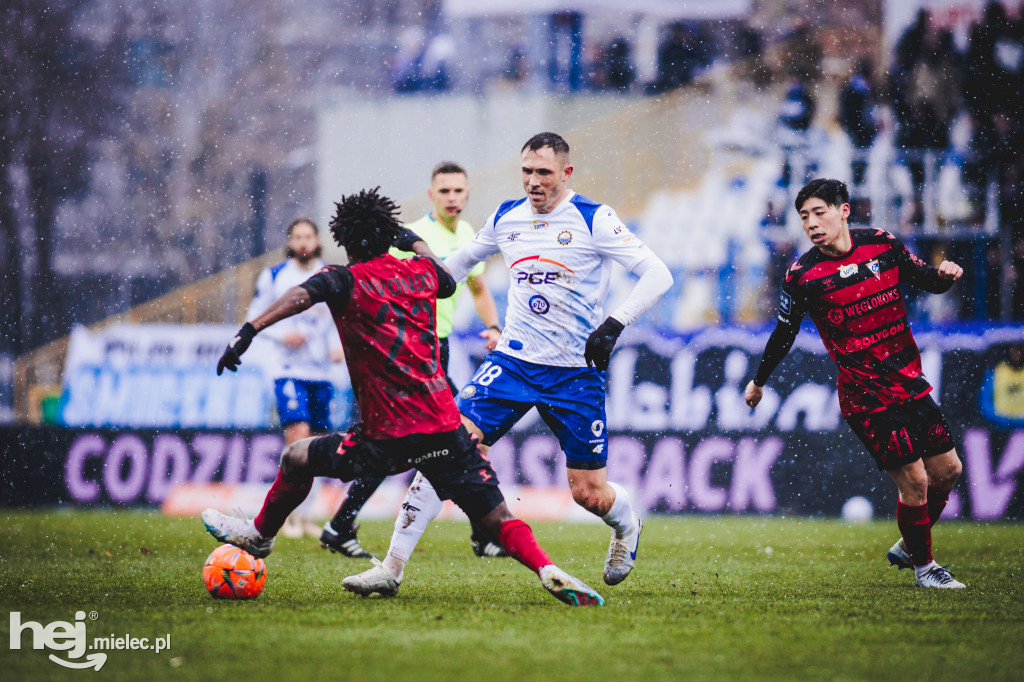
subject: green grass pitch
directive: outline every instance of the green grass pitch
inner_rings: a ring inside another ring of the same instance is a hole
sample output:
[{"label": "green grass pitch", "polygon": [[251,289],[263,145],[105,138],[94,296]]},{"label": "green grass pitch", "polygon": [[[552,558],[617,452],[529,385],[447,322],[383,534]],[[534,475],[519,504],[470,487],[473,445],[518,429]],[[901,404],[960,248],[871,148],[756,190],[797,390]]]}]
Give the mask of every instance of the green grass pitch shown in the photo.
[{"label": "green grass pitch", "polygon": [[[508,559],[479,559],[470,552],[467,523],[449,522],[432,525],[412,560],[397,599],[361,598],[343,591],[340,578],[368,567],[368,562],[341,558],[319,548],[317,541],[280,538],[267,562],[269,577],[264,593],[252,602],[217,601],[208,596],[201,581],[201,564],[216,544],[197,519],[170,519],[148,511],[36,511],[0,511],[0,631],[3,679],[214,680],[544,680],[1019,680],[1024,673],[1024,525],[945,522],[935,528],[936,557],[969,586],[960,592],[914,589],[912,574],[888,567],[884,553],[898,535],[892,520],[850,525],[836,520],[750,517],[653,516],[646,520],[636,571],[619,587],[603,586],[601,574],[608,532],[603,525],[535,524],[536,534],[555,561],[604,594],[605,608],[570,608],[550,597],[530,571]],[[64,669],[47,659],[49,651],[31,649],[31,632],[23,632],[21,650],[10,650],[10,611],[19,611],[21,622],[73,621],[78,610],[97,614],[85,622],[89,641],[98,636],[171,637],[170,651],[110,651],[102,671]],[[370,551],[384,553],[392,524],[368,521],[359,536]]]}]

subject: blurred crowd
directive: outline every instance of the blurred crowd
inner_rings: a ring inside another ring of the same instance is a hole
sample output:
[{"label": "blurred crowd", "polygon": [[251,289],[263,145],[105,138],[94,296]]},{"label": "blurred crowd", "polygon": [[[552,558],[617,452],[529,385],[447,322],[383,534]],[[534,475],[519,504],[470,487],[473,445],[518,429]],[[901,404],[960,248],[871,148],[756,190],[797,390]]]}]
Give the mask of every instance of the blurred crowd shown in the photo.
[{"label": "blurred crowd", "polygon": [[[659,95],[689,85],[717,66],[745,59],[744,74],[757,89],[783,89],[778,142],[794,161],[781,168],[783,185],[797,183],[817,168],[800,157],[823,110],[820,83],[829,77],[821,27],[835,24],[837,31],[881,25],[876,2],[844,3],[829,15],[801,18],[797,8],[780,20],[777,9],[794,3],[758,1],[759,16],[703,21],[636,14],[632,23],[577,11],[452,20],[439,0],[315,0],[286,7],[247,0],[199,0],[162,6],[89,0],[75,19],[75,31],[86,39],[124,47],[126,77],[110,131],[89,143],[90,163],[79,165],[89,188],[63,196],[54,218],[53,266],[58,277],[81,296],[54,296],[54,337],[66,332],[71,323],[90,323],[282,245],[279,228],[297,214],[315,214],[317,107],[341,96],[430,96],[436,93],[474,93],[520,88],[558,93],[609,93],[626,98]],[[969,207],[959,221],[976,232],[984,248],[969,269],[996,269],[987,286],[1002,286],[1010,295],[974,297],[957,314],[962,317],[1024,319],[1024,234],[1021,211],[1021,22],[993,1],[961,46],[923,10],[884,59],[866,50],[841,89],[836,117],[850,140],[855,219],[865,223],[880,212],[869,191],[873,160],[883,139],[910,181],[906,196],[898,196],[901,227],[920,231],[925,247],[947,248],[929,197],[944,168],[955,166]],[[981,229],[995,218],[999,231],[993,235]],[[958,143],[957,128],[966,126],[966,144]]]},{"label": "blurred crowd", "polygon": [[[892,229],[928,259],[937,261],[944,255],[958,259],[969,270],[956,307],[935,318],[1024,320],[1024,216],[1021,197],[1024,190],[1024,97],[1024,17],[1010,17],[1002,3],[992,0],[958,43],[951,28],[939,24],[927,9],[919,10],[910,26],[902,32],[884,63],[862,54],[839,89],[835,116],[850,145],[851,222]],[[803,58],[791,66],[779,118],[779,139],[785,158],[779,184],[794,189],[819,170],[811,131],[816,109],[821,55],[813,46],[800,48]],[[785,223],[785,208],[770,207],[766,222]],[[777,259],[784,261],[792,255],[792,244],[778,247]],[[871,163],[877,163],[874,187],[868,179]]]}]

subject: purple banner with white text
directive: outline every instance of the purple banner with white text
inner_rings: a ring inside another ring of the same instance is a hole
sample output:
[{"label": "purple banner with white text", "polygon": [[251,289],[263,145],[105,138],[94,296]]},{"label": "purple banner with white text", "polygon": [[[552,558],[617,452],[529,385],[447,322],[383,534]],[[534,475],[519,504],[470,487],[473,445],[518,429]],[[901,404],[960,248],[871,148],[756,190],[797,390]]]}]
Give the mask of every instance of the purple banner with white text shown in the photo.
[{"label": "purple banner with white text", "polygon": [[[871,500],[878,516],[892,515],[896,500],[891,480],[877,471],[857,440],[846,429],[833,432],[763,433],[731,437],[715,432],[613,433],[609,444],[611,477],[633,491],[635,504],[649,512],[837,515],[845,500],[861,494]],[[158,506],[177,482],[270,483],[276,474],[282,437],[273,432],[137,431],[3,428],[0,458],[0,506]],[[949,516],[985,520],[1024,519],[1024,431],[972,427],[962,434],[963,475],[946,511]],[[555,437],[538,430],[513,434],[493,446],[490,457],[501,482],[523,485],[565,485],[565,464]]]}]

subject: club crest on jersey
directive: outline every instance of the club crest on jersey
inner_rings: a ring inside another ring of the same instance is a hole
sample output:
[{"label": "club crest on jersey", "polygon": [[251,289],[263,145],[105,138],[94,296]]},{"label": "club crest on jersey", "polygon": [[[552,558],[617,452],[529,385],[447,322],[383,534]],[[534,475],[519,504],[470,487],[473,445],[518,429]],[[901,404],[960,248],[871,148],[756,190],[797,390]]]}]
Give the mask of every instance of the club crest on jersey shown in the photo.
[{"label": "club crest on jersey", "polygon": [[869,270],[876,278],[880,278],[880,268],[879,264],[877,260],[871,260],[866,265]]},{"label": "club crest on jersey", "polygon": [[529,300],[529,306],[532,312],[541,315],[546,314],[550,308],[549,302],[542,296],[538,295],[534,295]]},{"label": "club crest on jersey", "polygon": [[531,228],[534,230],[546,230],[549,225],[547,222],[534,220],[532,223]]},{"label": "club crest on jersey", "polygon": [[572,232],[566,230],[561,232],[560,232],[557,238],[558,243],[562,245],[566,245],[570,244],[573,238]]},{"label": "club crest on jersey", "polygon": [[840,277],[845,278],[852,276],[857,272],[858,268],[857,264],[849,264],[840,267],[839,271]]},{"label": "club crest on jersey", "polygon": [[470,399],[476,394],[477,390],[474,385],[471,384],[464,387],[460,394],[460,397],[466,399]]}]

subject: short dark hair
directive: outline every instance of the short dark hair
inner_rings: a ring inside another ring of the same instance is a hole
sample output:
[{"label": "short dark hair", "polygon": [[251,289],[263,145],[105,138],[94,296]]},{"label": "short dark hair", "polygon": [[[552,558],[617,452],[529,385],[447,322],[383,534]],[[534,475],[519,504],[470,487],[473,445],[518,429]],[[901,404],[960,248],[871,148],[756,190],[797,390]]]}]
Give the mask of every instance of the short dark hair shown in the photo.
[{"label": "short dark hair", "polygon": [[819,178],[811,181],[801,188],[795,199],[795,208],[799,212],[806,201],[811,198],[819,198],[829,205],[837,207],[849,203],[850,198],[848,189],[844,182],[834,179]]},{"label": "short dark hair", "polygon": [[437,175],[444,174],[462,174],[468,177],[466,170],[459,164],[453,161],[442,161],[434,167],[431,173],[431,182]]},{"label": "short dark hair", "polygon": [[[303,216],[299,216],[292,220],[288,225],[286,233],[286,238],[290,238],[295,227],[301,224],[307,224],[313,228],[315,234],[319,235],[319,229],[315,222],[310,218]],[[296,253],[286,243],[284,251],[285,259],[296,258]],[[318,246],[311,255],[318,259],[322,254],[322,247]]]},{"label": "short dark hair", "polygon": [[362,190],[357,194],[343,196],[340,202],[335,202],[336,212],[330,223],[330,228],[335,241],[346,250],[350,261],[361,262],[383,255],[393,244],[402,227],[397,218],[399,207],[389,198],[378,193],[379,186],[369,190]]},{"label": "short dark hair", "polygon": [[568,155],[570,150],[569,144],[557,133],[549,132],[542,132],[531,137],[522,147],[521,152],[532,151],[537,151],[542,148],[549,147],[557,154],[563,154]]},{"label": "short dark hair", "polygon": [[290,237],[295,227],[300,224],[309,224],[313,229],[316,234],[319,234],[319,229],[315,222],[309,218],[304,216],[300,216],[295,218],[288,224],[286,236]]}]

